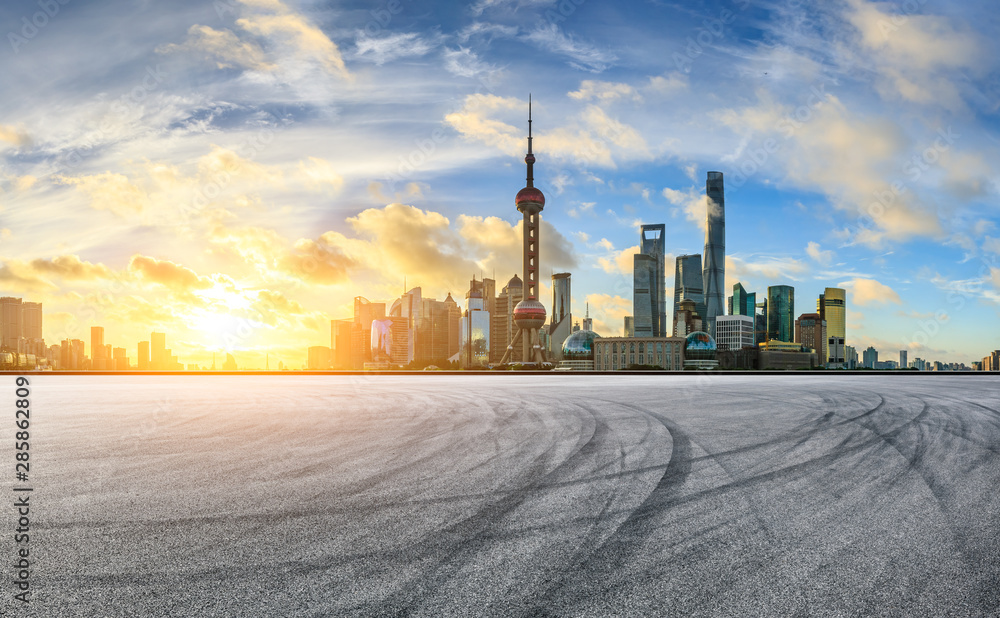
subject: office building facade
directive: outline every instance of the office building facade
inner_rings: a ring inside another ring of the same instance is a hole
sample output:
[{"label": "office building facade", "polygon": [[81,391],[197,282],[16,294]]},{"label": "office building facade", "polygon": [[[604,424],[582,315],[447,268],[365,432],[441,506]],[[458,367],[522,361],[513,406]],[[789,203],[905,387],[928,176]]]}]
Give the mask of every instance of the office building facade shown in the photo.
[{"label": "office building facade", "polygon": [[665,276],[665,224],[660,224],[641,225],[640,232],[640,252],[633,256],[633,308],[634,330],[636,336],[649,337],[664,337],[667,333]]},{"label": "office building facade", "polygon": [[680,371],[684,368],[685,337],[664,337],[660,338],[644,337],[609,337],[594,340],[594,369],[600,371],[614,371],[625,370],[632,366],[653,366],[668,370]]},{"label": "office building facade", "polygon": [[717,334],[715,338],[718,350],[737,350],[755,346],[754,317],[746,315],[728,315],[716,317],[716,328]]},{"label": "office building facade", "polygon": [[551,278],[552,286],[552,312],[549,325],[546,330],[547,347],[549,352],[549,360],[556,362],[562,360],[562,347],[564,342],[572,333],[571,292],[571,273],[554,273]]},{"label": "office building facade", "polygon": [[687,300],[692,301],[699,316],[704,316],[706,311],[703,288],[704,283],[703,278],[702,257],[699,253],[691,255],[682,255],[677,257],[675,263],[675,269],[673,317],[676,323],[676,314],[682,301]]},{"label": "office building facade", "polygon": [[830,368],[844,368],[846,361],[845,351],[846,341],[846,290],[839,288],[826,288],[817,301],[817,312],[827,324],[827,342],[824,352],[825,365]]},{"label": "office building facade", "polygon": [[768,287],[767,309],[767,341],[776,340],[786,342],[792,342],[794,338],[794,288],[786,285]]}]

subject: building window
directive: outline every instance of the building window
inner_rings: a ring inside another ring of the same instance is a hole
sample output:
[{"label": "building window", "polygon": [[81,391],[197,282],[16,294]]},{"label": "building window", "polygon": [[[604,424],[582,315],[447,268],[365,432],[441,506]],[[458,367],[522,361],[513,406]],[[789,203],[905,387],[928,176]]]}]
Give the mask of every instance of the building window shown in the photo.
[{"label": "building window", "polygon": [[663,350],[663,343],[661,342],[657,342],[656,345],[656,351],[657,355],[661,354]]},{"label": "building window", "polygon": [[[639,363],[640,365],[645,364],[644,361],[644,356],[641,352],[639,355]],[[641,348],[641,343],[640,346]]]},{"label": "building window", "polygon": [[640,342],[638,346],[638,352],[641,354],[643,354],[645,350],[644,351],[644,347],[645,347],[643,342]]},{"label": "building window", "polygon": [[631,344],[630,342],[629,351],[630,353],[634,353],[636,351],[635,348],[635,344],[633,341]]},{"label": "building window", "polygon": [[618,349],[617,343],[613,343],[612,346],[612,351],[616,353],[617,353]]}]

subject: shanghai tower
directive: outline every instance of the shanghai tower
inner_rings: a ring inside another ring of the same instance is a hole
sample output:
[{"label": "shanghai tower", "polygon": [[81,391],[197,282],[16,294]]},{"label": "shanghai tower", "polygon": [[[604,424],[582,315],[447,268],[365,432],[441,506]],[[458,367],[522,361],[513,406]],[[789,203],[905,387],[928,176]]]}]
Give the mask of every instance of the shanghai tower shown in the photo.
[{"label": "shanghai tower", "polygon": [[707,224],[703,263],[703,288],[706,308],[705,323],[709,334],[715,337],[715,317],[725,314],[725,217],[723,176],[721,172],[710,171],[707,175],[706,191],[707,201]]}]

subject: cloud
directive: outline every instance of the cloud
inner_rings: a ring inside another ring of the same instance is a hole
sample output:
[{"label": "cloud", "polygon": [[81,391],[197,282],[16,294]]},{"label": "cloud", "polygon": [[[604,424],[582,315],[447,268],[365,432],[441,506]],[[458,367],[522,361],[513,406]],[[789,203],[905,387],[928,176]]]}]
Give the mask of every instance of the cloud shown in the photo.
[{"label": "cloud", "polygon": [[[559,126],[535,133],[536,152],[559,159],[569,159],[577,162],[613,168],[617,166],[615,158],[625,160],[645,160],[651,158],[648,146],[638,130],[610,116],[597,105],[588,105],[565,126]],[[523,116],[527,109],[527,101],[484,94],[467,95],[461,110],[446,116],[445,120],[468,139],[473,139],[494,147],[511,156],[518,156],[525,150],[524,129],[497,118],[499,116]]]},{"label": "cloud", "polygon": [[920,104],[940,106],[956,111],[964,106],[955,73],[962,69],[972,69],[982,64],[983,51],[976,35],[967,28],[958,28],[946,18],[938,16],[887,12],[882,10],[878,4],[860,0],[848,0],[845,17],[856,30],[862,49],[868,52],[880,79],[876,87],[885,99],[901,99]]},{"label": "cloud", "polygon": [[576,68],[594,73],[600,73],[609,68],[617,58],[612,52],[602,50],[595,46],[578,40],[563,31],[554,22],[539,26],[522,37],[546,51],[570,58],[570,65]]},{"label": "cloud", "polygon": [[[754,132],[762,145],[771,139],[773,157],[766,157],[761,173],[777,173],[777,165],[783,166],[786,179],[799,187],[823,191],[837,208],[857,215],[860,221],[872,220],[868,227],[859,224],[853,232],[854,241],[878,248],[887,240],[904,240],[916,236],[939,237],[943,231],[934,208],[921,201],[918,190],[893,190],[899,172],[898,165],[907,144],[898,126],[888,118],[864,118],[853,113],[833,95],[828,95],[810,110],[805,122],[796,121],[796,110],[776,102],[765,92],[759,92],[759,105],[738,111],[728,110],[719,114],[720,120],[735,130]],[[731,178],[741,185],[748,177],[742,172]]]},{"label": "cloud", "polygon": [[65,255],[47,259],[35,259],[30,262],[31,269],[36,273],[49,276],[55,276],[68,280],[84,280],[107,279],[113,277],[113,271],[102,264],[95,264],[81,260],[77,255]]},{"label": "cloud", "polygon": [[682,212],[689,221],[696,224],[701,231],[706,231],[709,212],[709,207],[716,211],[717,207],[714,202],[710,203],[705,193],[694,187],[690,187],[686,191],[682,191],[664,187],[662,194],[671,204],[675,206],[674,213]]},{"label": "cloud", "polygon": [[807,246],[806,249],[807,254],[814,260],[819,263],[827,266],[833,259],[833,251],[829,250],[822,250],[820,245],[814,241],[810,241]]},{"label": "cloud", "polygon": [[445,68],[449,73],[461,77],[472,78],[484,74],[491,75],[499,71],[496,66],[483,61],[480,58],[476,53],[469,49],[464,47],[460,47],[456,49],[447,49],[443,52],[444,64]]},{"label": "cloud", "polygon": [[193,25],[188,31],[188,37],[182,44],[168,44],[156,48],[157,53],[198,52],[208,59],[213,60],[219,69],[230,68],[240,68],[265,72],[272,72],[278,67],[267,59],[264,50],[255,42],[242,40],[230,30],[215,30],[209,26]]},{"label": "cloud", "polygon": [[726,255],[726,284],[729,288],[733,283],[751,280],[769,282],[773,285],[787,284],[788,281],[796,281],[810,269],[798,260],[788,257],[761,257],[753,259],[745,259],[734,256]]},{"label": "cloud", "polygon": [[995,254],[1000,255],[1000,238],[996,238],[988,236],[983,239],[982,247],[983,251]]},{"label": "cloud", "polygon": [[612,251],[612,254],[608,257],[598,257],[598,265],[606,272],[612,274],[632,274],[633,268],[633,256],[640,252],[640,246],[636,245],[617,252],[613,251],[613,246],[605,239],[601,240],[607,244],[601,246]]},{"label": "cloud", "polygon": [[194,290],[202,290],[212,287],[214,284],[212,280],[206,277],[201,277],[192,270],[168,260],[162,260],[138,254],[132,257],[128,266],[128,271],[137,276],[140,280],[161,285],[169,289],[179,292],[186,292]]},{"label": "cloud", "polygon": [[418,57],[425,55],[440,45],[442,38],[439,34],[428,38],[421,37],[419,33],[394,33],[378,37],[371,37],[362,32],[357,33],[355,57],[368,60],[379,66],[399,58]]},{"label": "cloud", "polygon": [[850,294],[850,303],[859,306],[876,306],[888,304],[901,304],[902,302],[898,294],[889,287],[873,279],[856,278],[848,281],[842,282],[838,286],[847,289]]},{"label": "cloud", "polygon": [[76,177],[58,176],[54,178],[56,183],[76,186],[79,191],[87,195],[90,199],[90,205],[96,210],[108,210],[118,215],[125,216],[139,213],[150,206],[150,199],[144,190],[131,182],[125,175],[108,171],[100,174]]},{"label": "cloud", "polygon": [[29,146],[33,142],[27,132],[21,128],[16,128],[12,126],[0,124],[0,142],[6,142],[17,147]]},{"label": "cloud", "polygon": [[523,7],[544,6],[554,4],[554,0],[477,0],[470,8],[470,12],[475,16],[481,15],[487,10],[510,9],[515,11]]},{"label": "cloud", "polygon": [[604,337],[615,336],[624,336],[624,317],[632,314],[632,300],[617,296],[600,293],[586,295],[585,300],[589,304],[591,316],[594,321],[594,331]]},{"label": "cloud", "polygon": [[641,101],[642,97],[635,88],[628,84],[593,80],[585,80],[581,82],[580,90],[569,92],[568,96],[574,99],[584,101],[596,100],[602,103],[607,103],[622,98],[628,98],[634,101]]},{"label": "cloud", "polygon": [[307,186],[314,189],[325,189],[335,193],[340,191],[344,182],[343,177],[336,173],[333,166],[329,161],[315,157],[308,157],[306,160],[299,163],[299,171],[302,179]]},{"label": "cloud", "polygon": [[313,24],[304,16],[288,9],[283,3],[275,1],[239,0],[245,5],[270,11],[272,14],[251,14],[236,21],[237,25],[248,32],[268,39],[273,45],[285,47],[297,58],[315,61],[327,74],[347,79],[351,78],[337,45],[321,30]]},{"label": "cloud", "polygon": [[654,76],[650,78],[648,84],[643,90],[663,95],[670,95],[685,91],[689,88],[689,81],[687,76],[681,73],[674,72],[660,76]]},{"label": "cloud", "polygon": [[358,261],[347,255],[339,242],[340,236],[329,232],[320,236],[319,240],[302,239],[298,240],[291,251],[279,260],[278,266],[286,273],[300,280],[311,283],[325,285],[342,283],[348,280],[350,271],[358,265]]},{"label": "cloud", "polygon": [[515,26],[506,26],[501,24],[481,22],[477,21],[470,24],[457,33],[457,37],[458,41],[463,44],[467,43],[472,37],[480,36],[484,36],[491,40],[494,37],[512,38],[517,35],[519,29]]}]

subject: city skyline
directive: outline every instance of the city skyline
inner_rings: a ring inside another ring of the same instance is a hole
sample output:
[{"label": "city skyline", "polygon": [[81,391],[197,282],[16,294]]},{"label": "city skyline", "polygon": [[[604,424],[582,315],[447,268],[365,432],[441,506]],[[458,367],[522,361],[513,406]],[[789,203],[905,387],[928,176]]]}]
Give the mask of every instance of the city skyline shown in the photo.
[{"label": "city skyline", "polygon": [[[858,0],[831,7],[805,9],[751,7],[741,2],[708,3],[691,10],[581,2],[564,16],[558,3],[492,1],[440,15],[430,3],[355,3],[231,2],[216,3],[68,3],[32,36],[7,40],[4,87],[9,108],[0,124],[0,294],[45,304],[45,342],[90,338],[90,326],[102,326],[108,342],[138,342],[154,331],[169,332],[176,355],[187,363],[210,365],[212,354],[228,350],[251,366],[264,366],[267,355],[304,365],[307,349],[329,339],[330,320],[351,316],[354,296],[390,300],[419,285],[427,298],[461,298],[473,273],[505,281],[520,270],[520,219],[510,206],[511,189],[523,182],[523,111],[534,92],[539,181],[550,203],[542,215],[539,300],[548,301],[552,274],[571,272],[574,306],[590,305],[596,332],[620,336],[624,317],[632,313],[632,269],[639,225],[665,223],[665,296],[674,296],[670,271],[678,255],[703,253],[706,204],[702,183],[708,169],[727,175],[725,294],[738,282],[762,300],[770,286],[793,285],[804,314],[827,287],[847,289],[847,343],[856,349],[909,350],[909,357],[970,363],[999,345],[982,339],[979,326],[1000,320],[1000,234],[991,169],[996,169],[994,43],[977,30],[989,6],[974,1],[913,12]],[[109,45],[83,23],[127,19],[145,27],[122,30],[123,60],[94,62]],[[0,9],[4,23],[18,24],[39,9],[35,3],[9,3]],[[835,52],[817,44],[820,27],[841,44]]]}]

